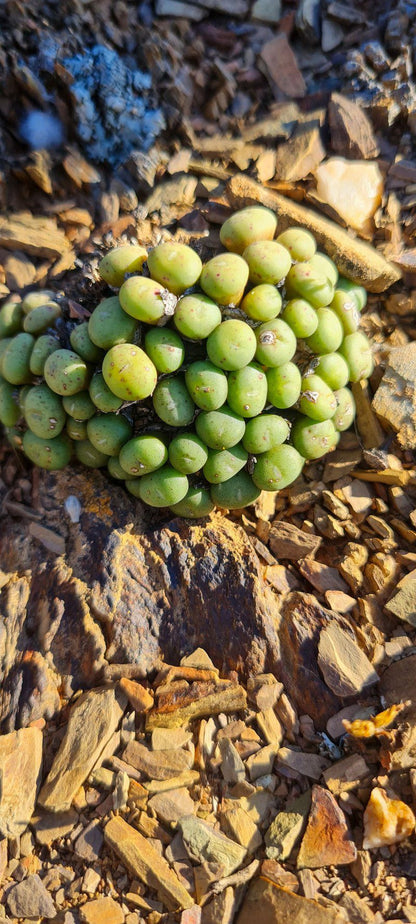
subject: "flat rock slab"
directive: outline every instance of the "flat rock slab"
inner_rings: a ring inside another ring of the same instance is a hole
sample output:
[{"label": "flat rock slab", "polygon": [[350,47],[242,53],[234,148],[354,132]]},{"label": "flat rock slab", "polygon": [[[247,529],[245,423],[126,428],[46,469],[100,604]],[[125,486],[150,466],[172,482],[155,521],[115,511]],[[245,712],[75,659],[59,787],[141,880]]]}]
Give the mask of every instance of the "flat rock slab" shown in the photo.
[{"label": "flat rock slab", "polygon": [[7,907],[11,914],[18,918],[38,918],[40,917],[48,919],[54,918],[56,914],[56,909],[53,901],[50,895],[39,876],[36,874],[28,877],[16,885],[12,886],[7,895]]},{"label": "flat rock slab", "polygon": [[293,225],[302,225],[312,232],[318,244],[334,261],[343,275],[364,286],[371,292],[382,292],[401,278],[400,270],[389,262],[372,247],[354,238],[332,221],[305,207],[274,192],[270,191],[240,173],[230,180],[227,187],[229,197],[233,205],[239,207],[260,203],[275,212],[278,218],[278,233]]},{"label": "flat rock slab", "polygon": [[8,217],[2,216],[0,220],[0,246],[14,251],[20,250],[29,255],[35,257],[56,258],[70,250],[70,244],[63,230],[58,227],[54,219],[43,217],[35,217],[29,212],[20,212]]},{"label": "flat rock slab", "polygon": [[158,853],[149,840],[120,817],[114,816],[107,824],[105,828],[105,839],[107,843],[115,852],[131,873],[157,892],[160,899],[170,911],[190,908],[194,903],[190,895],[181,883],[164,858]]},{"label": "flat rock slab", "polygon": [[69,809],[76,793],[88,776],[117,727],[121,719],[126,703],[123,693],[112,688],[99,688],[82,695],[72,708],[66,732],[46,780],[40,792],[38,801],[41,806],[51,812],[61,812]]},{"label": "flat rock slab", "polygon": [[414,570],[397,584],[397,591],[385,605],[385,608],[400,619],[416,627],[416,570]]},{"label": "flat rock slab", "polygon": [[354,696],[378,682],[379,678],[371,663],[352,636],[335,623],[331,623],[320,634],[318,650],[318,664],[329,688],[337,695],[343,697]]},{"label": "flat rock slab", "polygon": [[35,832],[36,841],[42,845],[50,845],[57,839],[64,836],[72,831],[78,821],[78,813],[71,808],[66,811],[57,813],[53,812],[46,812],[32,819],[31,826]]},{"label": "flat rock slab", "polygon": [[16,837],[23,833],[28,824],[33,813],[37,794],[41,779],[42,755],[42,732],[34,727],[22,729],[0,737],[0,834],[4,837]]},{"label": "flat rock slab", "polygon": [[145,745],[135,740],[131,740],[128,744],[123,754],[123,759],[134,767],[147,775],[150,779],[163,780],[167,780],[191,768],[193,762],[193,758],[191,753],[182,749],[164,750],[155,752]]},{"label": "flat rock slab", "polygon": [[121,906],[110,897],[100,897],[81,906],[79,911],[81,924],[123,924],[125,917]]},{"label": "flat rock slab", "polygon": [[308,821],[298,854],[297,863],[298,869],[314,869],[332,865],[345,865],[353,862],[357,856],[357,850],[351,835],[344,815],[332,794],[318,785],[314,785],[312,789],[312,800]]},{"label": "flat rock slab", "polygon": [[333,151],[343,156],[348,156],[354,159],[365,159],[377,157],[379,149],[369,118],[359,105],[352,100],[338,93],[332,93],[328,108],[328,115],[331,138],[331,146]]},{"label": "flat rock slab", "polygon": [[414,385],[416,380],[416,342],[411,342],[402,347],[398,347],[390,351],[387,366],[380,384],[374,397],[372,407],[384,425],[396,432],[399,444],[405,449],[414,449],[416,445],[416,394]]},{"label": "flat rock slab", "polygon": [[236,920],[236,924],[251,924],[259,919],[263,924],[316,924],[345,924],[345,916],[335,908],[328,908],[316,902],[303,897],[266,879],[260,878],[253,881],[250,885],[239,914]]},{"label": "flat rock slab", "polygon": [[315,553],[321,545],[322,537],[307,533],[292,524],[281,521],[273,525],[270,531],[269,538],[269,543],[271,550],[278,560],[283,559],[297,561]]}]

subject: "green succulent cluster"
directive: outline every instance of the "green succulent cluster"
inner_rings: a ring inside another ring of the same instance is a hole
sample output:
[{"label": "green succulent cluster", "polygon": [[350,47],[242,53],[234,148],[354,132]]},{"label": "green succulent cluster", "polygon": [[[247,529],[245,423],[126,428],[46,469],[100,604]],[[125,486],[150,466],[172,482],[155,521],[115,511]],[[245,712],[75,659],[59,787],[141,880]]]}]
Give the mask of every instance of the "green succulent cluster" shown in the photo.
[{"label": "green succulent cluster", "polygon": [[51,291],[31,292],[20,301],[10,297],[0,309],[0,418],[10,439],[34,464],[50,470],[63,468],[74,457],[88,467],[106,467],[113,478],[124,481],[129,492],[152,507],[170,507],[176,514],[193,517],[206,515],[216,506],[237,509],[253,502],[263,490],[276,492],[296,480],[307,460],[319,458],[336,446],[341,432],[352,424],[355,414],[354,398],[347,384],[369,377],[373,364],[369,339],[359,330],[360,312],[366,302],[366,290],[340,276],[334,262],[318,251],[312,234],[301,228],[288,229],[276,237],[277,221],[272,211],[257,205],[234,213],[223,225],[219,236],[226,250],[203,264],[192,247],[172,241],[157,245],[148,254],[142,246],[128,245],[111,250],[100,262],[100,275],[114,292],[99,303],[87,321],[75,324],[61,318],[61,306]]}]

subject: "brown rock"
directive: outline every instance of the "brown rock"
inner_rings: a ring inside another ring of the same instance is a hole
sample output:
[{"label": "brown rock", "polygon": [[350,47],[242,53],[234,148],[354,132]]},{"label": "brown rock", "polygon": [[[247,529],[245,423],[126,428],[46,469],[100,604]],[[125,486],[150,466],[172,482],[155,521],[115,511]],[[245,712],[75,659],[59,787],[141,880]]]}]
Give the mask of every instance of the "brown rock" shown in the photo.
[{"label": "brown rock", "polygon": [[320,632],[323,627],[340,619],[336,614],[320,606],[312,595],[293,592],[281,601],[279,639],[280,644],[278,657],[275,666],[275,673],[282,681],[288,694],[292,697],[301,713],[311,716],[317,728],[324,728],[329,717],[338,711],[344,703],[331,691],[322,678],[317,659]]},{"label": "brown rock", "polygon": [[379,681],[379,677],[365,654],[359,647],[353,637],[333,622],[332,624],[323,629],[320,635],[318,651],[318,664],[328,686],[337,696],[344,697],[356,695]]},{"label": "brown rock", "polygon": [[370,159],[378,156],[379,150],[373,131],[371,123],[367,116],[357,103],[339,93],[332,93],[328,108],[328,114],[331,137],[331,146],[335,152],[353,159]]},{"label": "brown rock", "polygon": [[321,545],[322,537],[307,533],[292,524],[279,521],[272,526],[269,536],[269,544],[272,551],[278,560],[283,559],[287,559],[297,561],[315,553]]},{"label": "brown rock", "polygon": [[58,813],[47,812],[33,817],[31,825],[34,830],[37,843],[44,845],[50,845],[55,840],[68,834],[75,826],[78,820],[78,812],[71,808],[67,811]]},{"label": "brown rock", "polygon": [[107,824],[105,828],[105,838],[108,844],[115,852],[131,873],[157,892],[158,896],[168,909],[174,911],[180,908],[184,909],[192,907],[193,901],[191,897],[167,863],[158,853],[148,840],[120,817],[114,816]]},{"label": "brown rock", "polygon": [[298,67],[296,58],[290,46],[286,35],[282,31],[263,46],[259,58],[259,65],[266,75],[277,98],[281,99],[281,93],[292,99],[305,96],[306,86],[302,75]]},{"label": "brown rock", "polygon": [[334,261],[343,275],[366,287],[369,291],[376,292],[384,291],[401,277],[400,271],[373,248],[361,241],[351,238],[349,234],[332,221],[301,205],[274,192],[267,190],[242,174],[232,177],[227,186],[228,197],[234,206],[241,207],[259,202],[277,213],[279,233],[291,225],[302,225],[313,233],[319,245]]},{"label": "brown rock", "polygon": [[259,918],[263,924],[306,924],[345,924],[345,916],[335,908],[325,907],[317,902],[305,898],[266,879],[258,878],[251,883],[236,921],[236,924],[251,924]]},{"label": "brown rock", "polygon": [[355,845],[351,837],[344,815],[330,792],[315,784],[312,789],[312,802],[307,827],[301,843],[297,860],[298,869],[305,868],[313,869],[329,865],[343,865],[351,863],[356,859],[357,853]]},{"label": "brown rock", "polygon": [[314,560],[309,559],[299,562],[299,568],[300,572],[319,593],[323,593],[329,590],[336,590],[344,592],[348,592],[348,586],[340,575],[337,569]]},{"label": "brown rock", "polygon": [[16,249],[12,254],[5,251],[0,260],[5,272],[7,285],[12,292],[20,291],[34,282],[36,275],[36,267],[24,252],[20,252]]},{"label": "brown rock", "polygon": [[322,143],[320,131],[320,118],[301,121],[291,138],[283,144],[279,145],[277,152],[275,180],[280,180],[288,182],[293,182],[303,179],[313,172],[325,157],[325,150]]},{"label": "brown rock", "polygon": [[123,924],[124,920],[124,913],[120,905],[110,897],[101,897],[95,900],[90,901],[80,907],[80,919],[83,924]]}]

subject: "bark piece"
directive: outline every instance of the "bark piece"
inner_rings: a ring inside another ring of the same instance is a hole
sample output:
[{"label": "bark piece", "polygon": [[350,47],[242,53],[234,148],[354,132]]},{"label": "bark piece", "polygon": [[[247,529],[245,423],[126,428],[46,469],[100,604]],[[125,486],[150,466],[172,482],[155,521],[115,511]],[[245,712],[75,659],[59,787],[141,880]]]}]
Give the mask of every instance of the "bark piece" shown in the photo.
[{"label": "bark piece", "polygon": [[88,776],[118,725],[125,707],[125,698],[121,692],[116,692],[114,688],[98,688],[81,696],[72,708],[66,732],[38,798],[39,804],[48,811],[59,812],[69,809],[76,793]]},{"label": "bark piece", "polygon": [[351,863],[356,859],[357,851],[344,816],[335,799],[329,792],[318,785],[314,785],[312,791],[312,803],[307,826],[301,844],[297,860],[298,869],[306,868],[314,869],[329,865],[343,865]]},{"label": "bark piece", "polygon": [[309,555],[313,555],[318,549],[322,542],[322,537],[305,532],[292,524],[279,521],[272,526],[269,536],[269,544],[272,551],[278,560],[285,559],[296,561]]},{"label": "bark piece", "polygon": [[353,238],[333,222],[309,209],[272,191],[267,190],[242,174],[232,177],[227,187],[228,196],[232,204],[237,207],[243,207],[252,204],[260,203],[275,212],[278,218],[278,233],[293,225],[302,225],[312,232],[316,238],[318,244],[334,261],[343,275],[364,286],[371,292],[382,292],[401,278],[400,270],[390,263],[372,247]]},{"label": "bark piece", "polygon": [[306,86],[302,75],[298,67],[295,55],[290,46],[286,34],[281,32],[262,47],[259,57],[259,65],[266,75],[277,98],[281,98],[281,93],[292,99],[305,97]]},{"label": "bark piece", "polygon": [[370,159],[378,156],[379,150],[370,121],[365,113],[357,103],[339,93],[332,93],[328,108],[328,114],[331,137],[331,146],[336,153],[355,159]]},{"label": "bark piece", "polygon": [[223,680],[216,683],[195,683],[189,688],[171,697],[171,699],[156,707],[147,714],[146,721],[146,727],[149,731],[158,726],[172,728],[183,724],[190,719],[218,714],[222,712],[237,712],[246,707],[246,693],[242,686],[232,682]]},{"label": "bark piece", "polygon": [[345,924],[345,916],[335,907],[326,907],[319,903],[305,898],[262,877],[254,880],[250,885],[239,914],[236,920],[236,924],[251,924],[259,918],[263,924],[289,924],[294,921],[298,924]]},{"label": "bark piece", "polygon": [[0,737],[0,835],[4,837],[16,837],[24,831],[28,824],[33,813],[37,793],[41,780],[42,754],[42,732],[36,727],[22,729]]},{"label": "bark piece", "polygon": [[345,630],[334,623],[323,629],[320,636],[318,654],[318,663],[327,684],[336,695],[343,697],[356,695],[368,687],[379,682],[379,677],[365,654],[358,646],[356,642]]},{"label": "bark piece", "polygon": [[189,908],[194,904],[193,900],[163,857],[159,854],[146,837],[141,834],[119,816],[114,816],[106,825],[104,833],[107,842],[130,872],[151,888],[155,889],[161,901],[172,911]]}]

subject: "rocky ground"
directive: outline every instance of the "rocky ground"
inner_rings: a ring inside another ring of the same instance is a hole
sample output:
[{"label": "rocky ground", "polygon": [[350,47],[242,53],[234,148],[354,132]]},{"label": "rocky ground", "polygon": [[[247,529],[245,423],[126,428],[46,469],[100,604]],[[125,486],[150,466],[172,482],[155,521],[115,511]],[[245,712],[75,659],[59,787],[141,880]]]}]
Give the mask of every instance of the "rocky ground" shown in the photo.
[{"label": "rocky ground", "polygon": [[2,82],[0,265],[0,295],[46,285],[60,291],[69,318],[86,317],[99,298],[98,257],[116,241],[136,238],[148,244],[173,236],[196,245],[204,259],[218,246],[218,226],[233,208],[259,200],[275,210],[281,223],[305,223],[348,274],[363,280],[371,293],[363,324],[374,345],[376,368],[369,385],[356,383],[357,423],[327,459],[309,465],[297,482],[278,494],[263,494],[255,506],[194,523],[143,508],[101,473],[72,468],[56,475],[38,472],[2,443],[0,450],[0,672],[0,920],[65,924],[249,924],[261,913],[264,923],[379,924],[416,921],[415,860],[416,756],[416,383],[415,258],[416,122],[414,4],[359,4],[233,0],[227,3],[157,0],[157,4],[74,2],[23,5],[11,0],[0,5]]}]

